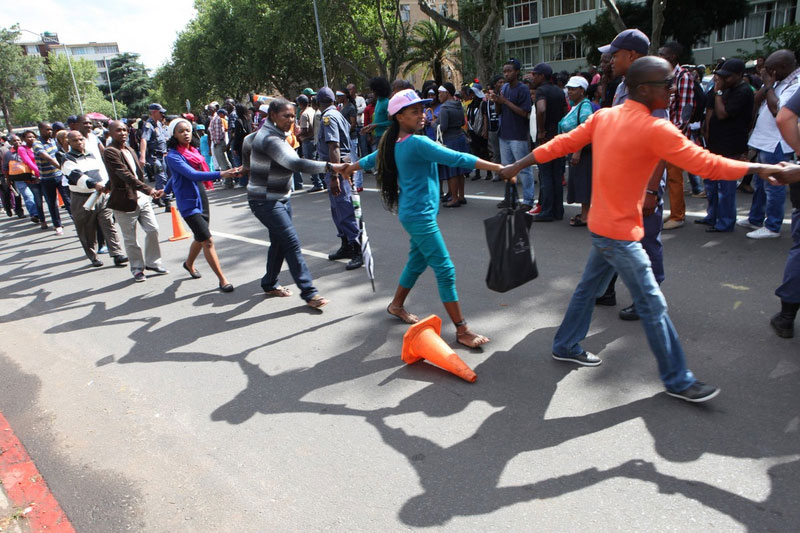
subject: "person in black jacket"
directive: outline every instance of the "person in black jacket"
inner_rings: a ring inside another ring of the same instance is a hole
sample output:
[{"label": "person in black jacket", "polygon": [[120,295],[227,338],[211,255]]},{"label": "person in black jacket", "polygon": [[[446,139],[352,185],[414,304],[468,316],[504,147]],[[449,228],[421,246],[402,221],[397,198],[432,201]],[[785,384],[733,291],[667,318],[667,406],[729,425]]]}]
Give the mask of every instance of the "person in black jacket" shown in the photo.
[{"label": "person in black jacket", "polygon": [[[242,146],[244,138],[252,132],[252,122],[250,112],[240,103],[235,106],[236,112],[236,119],[233,125],[228,127],[233,131],[231,143],[231,149],[234,161],[234,167],[242,166]],[[239,186],[246,187],[248,182],[248,178],[246,174],[238,179]]]}]

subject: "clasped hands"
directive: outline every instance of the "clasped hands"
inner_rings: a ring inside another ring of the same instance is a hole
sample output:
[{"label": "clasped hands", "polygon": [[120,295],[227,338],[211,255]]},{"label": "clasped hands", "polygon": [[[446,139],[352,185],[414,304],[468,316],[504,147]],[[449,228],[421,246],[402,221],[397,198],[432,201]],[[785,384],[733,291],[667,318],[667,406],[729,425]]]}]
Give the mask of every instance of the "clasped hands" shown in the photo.
[{"label": "clasped hands", "polygon": [[221,171],[219,176],[223,179],[232,178],[236,178],[240,177],[245,173],[242,166],[237,167]]}]

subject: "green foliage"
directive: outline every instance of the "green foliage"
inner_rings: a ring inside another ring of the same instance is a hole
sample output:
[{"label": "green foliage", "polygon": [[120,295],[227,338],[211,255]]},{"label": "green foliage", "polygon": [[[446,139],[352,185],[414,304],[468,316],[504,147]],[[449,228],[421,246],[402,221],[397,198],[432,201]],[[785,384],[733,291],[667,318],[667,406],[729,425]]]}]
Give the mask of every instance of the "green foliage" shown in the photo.
[{"label": "green foliage", "polygon": [[26,92],[25,97],[19,97],[15,98],[12,104],[12,112],[15,122],[19,126],[26,125],[33,125],[40,121],[46,120],[50,119],[50,95],[41,88],[36,87]]},{"label": "green foliage", "polygon": [[[139,62],[139,54],[124,53],[108,60],[108,73],[114,98],[117,104],[122,103],[126,105],[129,113],[133,116],[138,116],[146,114],[150,99],[150,93],[153,88],[153,82],[143,64]],[[105,83],[101,88],[109,100],[108,87]]]},{"label": "green foliage", "polygon": [[[50,54],[48,63],[47,77],[51,98],[51,119],[63,121],[67,116],[80,114],[80,109],[68,63],[66,56],[62,54]],[[85,112],[98,112],[113,118],[114,114],[112,103],[105,99],[100,89],[96,86],[97,70],[94,62],[83,59],[77,59],[72,57],[72,67],[82,103]],[[118,116],[124,116],[126,110],[123,102],[117,105]]]},{"label": "green foliage", "polygon": [[773,52],[782,49],[786,49],[794,51],[796,56],[800,56],[800,25],[793,23],[782,27],[774,28],[767,32],[761,41],[762,48],[748,55],[745,59],[750,59],[762,56],[766,57]]},{"label": "green foliage", "polygon": [[[42,103],[41,91],[37,86],[36,76],[42,74],[42,61],[40,57],[24,55],[22,49],[16,42],[19,35],[18,26],[14,26],[10,28],[0,28],[0,109],[7,127],[11,129],[16,121],[26,122],[27,118],[32,115],[40,116],[38,111],[34,111],[35,106],[25,107],[29,100],[37,105]],[[15,112],[21,113],[21,117],[17,118]]]},{"label": "green foliage", "polygon": [[[691,62],[691,48],[699,41],[734,21],[745,17],[750,10],[748,0],[668,0],[666,5],[662,35],[675,40],[682,44],[685,50],[683,56],[679,58],[681,62]],[[609,14],[606,9],[594,22],[585,24],[581,29],[585,43],[588,47],[587,60],[588,64],[598,64],[600,56],[597,47],[609,43],[617,33],[613,28]],[[648,35],[652,34],[652,0],[648,0],[646,4],[623,2],[617,3],[622,18],[628,28],[638,28]]]},{"label": "green foliage", "polygon": [[454,70],[457,66],[458,47],[455,46],[455,42],[458,38],[458,34],[445,26],[428,21],[420,21],[413,28],[414,37],[411,43],[404,72],[408,73],[418,67],[424,67],[423,79],[427,79],[430,73],[438,85],[444,82],[444,68],[449,67]]}]

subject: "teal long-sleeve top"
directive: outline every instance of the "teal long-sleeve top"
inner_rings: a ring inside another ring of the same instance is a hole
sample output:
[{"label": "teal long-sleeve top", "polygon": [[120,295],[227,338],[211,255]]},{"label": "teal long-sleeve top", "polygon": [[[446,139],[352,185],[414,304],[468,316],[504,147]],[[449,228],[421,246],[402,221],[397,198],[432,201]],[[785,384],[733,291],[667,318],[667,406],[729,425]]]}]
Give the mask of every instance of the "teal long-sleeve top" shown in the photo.
[{"label": "teal long-sleeve top", "polygon": [[[474,169],[478,158],[472,154],[455,151],[441,145],[422,135],[412,135],[395,145],[395,159],[398,170],[398,217],[401,223],[427,223],[435,221],[439,208],[439,181],[437,164],[453,167]],[[359,161],[362,169],[371,170],[376,167],[377,151]]]},{"label": "teal long-sleeve top", "polygon": [[388,114],[388,108],[389,98],[378,98],[376,102],[372,122],[375,124],[374,137],[379,140],[391,124]]}]

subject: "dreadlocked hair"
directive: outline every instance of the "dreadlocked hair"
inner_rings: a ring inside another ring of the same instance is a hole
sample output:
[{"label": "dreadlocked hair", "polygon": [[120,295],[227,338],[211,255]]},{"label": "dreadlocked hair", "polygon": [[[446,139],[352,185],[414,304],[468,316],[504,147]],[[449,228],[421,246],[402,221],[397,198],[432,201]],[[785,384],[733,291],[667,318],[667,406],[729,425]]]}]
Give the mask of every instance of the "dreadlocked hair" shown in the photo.
[{"label": "dreadlocked hair", "polygon": [[392,123],[384,133],[379,142],[376,168],[377,172],[377,182],[380,188],[383,201],[387,210],[394,212],[396,209],[399,195],[398,178],[398,171],[395,159],[395,148],[400,129],[399,124],[395,118],[392,118]]}]

